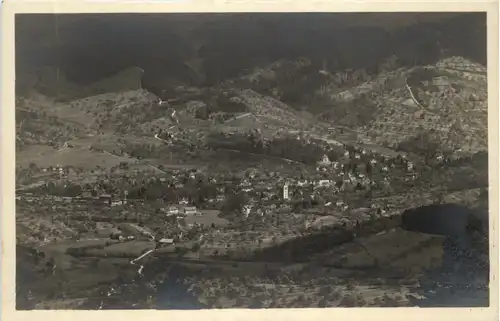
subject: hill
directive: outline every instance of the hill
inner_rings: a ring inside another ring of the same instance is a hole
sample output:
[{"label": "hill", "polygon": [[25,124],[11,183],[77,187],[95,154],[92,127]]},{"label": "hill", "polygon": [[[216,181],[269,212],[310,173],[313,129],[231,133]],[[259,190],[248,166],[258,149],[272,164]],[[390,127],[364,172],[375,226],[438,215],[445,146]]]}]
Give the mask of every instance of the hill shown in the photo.
[{"label": "hill", "polygon": [[[129,91],[131,85],[136,86],[141,73],[139,69],[132,69],[87,87],[96,92],[105,87],[110,92],[65,102],[56,102],[45,96],[30,96],[18,99],[19,126],[24,126],[24,130],[19,132],[18,140],[32,144],[37,142],[57,146],[86,135],[146,136],[151,138],[161,131],[172,131],[185,144],[201,147],[207,143],[206,137],[215,137],[223,132],[240,135],[250,139],[257,128],[262,143],[275,140],[285,132],[308,144],[359,144],[426,156],[439,152],[462,157],[487,150],[487,104],[485,67],[459,57],[449,57],[431,65],[409,68],[400,66],[396,57],[390,57],[382,63],[384,71],[371,75],[364,70],[349,70],[333,73],[326,68],[318,69],[307,59],[287,61],[282,60],[212,87],[175,87],[171,94],[176,98],[166,105],[158,104],[154,95],[143,89]],[[241,149],[242,145],[225,142],[228,149]],[[287,92],[302,93],[299,99],[292,98]],[[326,151],[324,146],[315,154],[318,158]]]}]

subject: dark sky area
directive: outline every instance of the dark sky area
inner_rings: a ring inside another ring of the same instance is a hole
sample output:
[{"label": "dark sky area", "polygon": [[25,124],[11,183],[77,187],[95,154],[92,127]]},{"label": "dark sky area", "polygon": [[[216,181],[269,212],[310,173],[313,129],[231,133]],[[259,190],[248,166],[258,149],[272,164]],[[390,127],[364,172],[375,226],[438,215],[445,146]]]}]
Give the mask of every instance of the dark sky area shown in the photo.
[{"label": "dark sky area", "polygon": [[85,84],[110,75],[132,66],[140,66],[148,73],[171,73],[186,78],[186,64],[197,65],[208,81],[213,82],[237,75],[245,69],[284,58],[307,57],[317,62],[326,61],[335,68],[364,68],[371,71],[385,58],[394,54],[407,64],[431,63],[444,55],[459,55],[486,64],[486,13],[290,13],[286,14],[260,13],[256,14],[65,14],[61,15],[37,14],[16,15],[16,67],[18,72],[29,72],[43,66],[58,66],[68,79],[76,83]]}]

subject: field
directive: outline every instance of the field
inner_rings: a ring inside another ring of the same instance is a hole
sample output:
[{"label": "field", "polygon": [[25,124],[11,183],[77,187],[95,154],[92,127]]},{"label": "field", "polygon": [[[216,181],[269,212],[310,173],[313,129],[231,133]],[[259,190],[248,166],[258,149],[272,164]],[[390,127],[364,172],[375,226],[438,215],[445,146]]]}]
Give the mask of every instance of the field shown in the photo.
[{"label": "field", "polygon": [[97,167],[98,166],[108,169],[116,166],[123,162],[134,164],[135,160],[126,157],[114,156],[104,153],[92,151],[84,148],[68,148],[56,150],[50,147],[37,147],[35,148],[30,148],[19,153],[19,166],[24,167],[28,167],[30,163],[35,163],[40,167],[46,168],[54,165],[80,167],[89,170]]}]

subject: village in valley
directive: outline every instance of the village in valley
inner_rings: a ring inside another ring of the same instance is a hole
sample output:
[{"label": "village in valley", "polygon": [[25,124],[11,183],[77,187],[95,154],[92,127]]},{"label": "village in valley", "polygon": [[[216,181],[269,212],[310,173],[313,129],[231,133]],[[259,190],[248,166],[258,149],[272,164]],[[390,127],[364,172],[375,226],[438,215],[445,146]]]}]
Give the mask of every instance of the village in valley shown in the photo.
[{"label": "village in valley", "polygon": [[[156,68],[129,67],[85,86],[64,78],[62,71],[58,76],[61,83],[55,87],[51,68],[38,70],[36,76],[20,73],[17,87],[16,110],[16,176],[17,306],[21,309],[118,309],[271,308],[358,306],[421,306],[432,299],[450,306],[450,297],[469,296],[479,306],[487,300],[488,239],[484,234],[488,212],[487,79],[484,64],[458,55],[439,56],[437,61],[418,60],[405,50],[375,59],[372,67],[338,68],[338,61],[323,57],[279,58],[242,69],[237,74],[217,75],[212,82],[193,81],[193,62],[183,62],[178,74],[159,72],[161,78],[150,80]],[[411,209],[422,210],[435,205],[457,204],[478,213],[479,227],[473,233],[474,252],[467,247],[467,263],[454,264],[450,238],[402,228],[402,214]],[[476,293],[463,285],[451,290],[445,286],[459,273],[472,273],[481,270],[472,276],[482,290]],[[35,86],[30,79],[40,79]]]},{"label": "village in valley", "polygon": [[[55,258],[48,267],[54,278],[60,273],[69,258],[121,258],[130,263],[129,273],[141,279],[149,272],[148,261],[162,258],[212,264],[248,264],[252,261],[275,261],[279,256],[272,250],[295,239],[340,228],[354,231],[360,235],[397,228],[401,207],[430,204],[455,197],[473,200],[485,191],[480,187],[464,192],[459,186],[456,192],[448,189],[448,195],[432,192],[431,188],[438,189],[443,177],[451,178],[452,171],[445,166],[462,161],[437,153],[427,164],[414,162],[405,154],[389,155],[374,152],[369,149],[335,145],[312,166],[296,170],[270,171],[260,165],[241,170],[215,173],[201,169],[176,169],[164,172],[119,170],[120,166],[110,174],[95,172],[95,182],[77,185],[73,183],[80,175],[88,178],[88,174],[72,166],[57,166],[39,169],[35,164],[30,165],[25,180],[44,177],[48,183],[17,193],[18,230],[37,231],[19,235],[17,240],[24,244],[40,247]],[[308,257],[298,253],[281,259],[287,261],[301,261]],[[404,304],[405,300],[398,295],[385,299],[393,304]],[[345,263],[345,253],[333,264],[339,268]],[[222,300],[221,306],[232,306],[236,302]],[[398,190],[411,190],[413,193],[397,193]],[[342,300],[345,295],[338,294],[338,300]],[[353,304],[368,304],[363,300]]]},{"label": "village in valley", "polygon": [[[99,193],[90,185],[81,187],[77,185],[72,189],[71,183],[65,184],[58,196],[51,193],[58,188],[51,182],[35,188],[50,193],[45,195],[31,192],[19,192],[16,199],[20,207],[29,206],[38,211],[45,205],[54,210],[66,212],[60,214],[70,221],[74,216],[92,220],[95,215],[97,222],[101,219],[100,209],[106,209],[109,223],[100,222],[98,229],[113,231],[112,221],[119,220],[126,222],[130,219],[134,227],[122,236],[120,232],[111,232],[109,236],[129,241],[140,235],[163,244],[183,243],[183,235],[188,229],[225,228],[231,225],[238,229],[238,224],[256,224],[263,227],[279,228],[280,218],[285,224],[292,216],[295,227],[282,226],[285,234],[298,228],[311,229],[338,223],[344,217],[345,225],[353,222],[349,209],[358,209],[362,216],[375,217],[387,214],[395,204],[390,205],[389,198],[395,185],[407,188],[412,187],[420,174],[412,161],[401,155],[393,158],[382,154],[375,154],[365,149],[358,150],[351,148],[344,151],[338,159],[332,162],[326,154],[318,161],[311,174],[270,172],[257,168],[250,168],[240,172],[215,175],[198,170],[174,170],[170,173],[137,178],[130,174],[126,179],[134,184],[139,180],[144,184],[169,191],[145,193],[141,195],[140,191],[116,190],[112,193]],[[30,169],[33,175],[41,175],[65,180],[78,175],[73,167],[60,167],[38,168],[33,164]],[[150,224],[151,220],[146,213],[153,210],[158,220],[168,220],[175,228],[168,233],[168,238],[162,237],[163,227],[154,231],[147,227],[140,227],[135,223]],[[436,155],[433,166],[443,166],[445,161],[442,155]],[[111,185],[117,176],[104,179],[102,183]],[[95,214],[83,214],[89,208],[95,208]],[[337,153],[345,146],[337,147]],[[228,218],[221,216],[221,210]]]}]

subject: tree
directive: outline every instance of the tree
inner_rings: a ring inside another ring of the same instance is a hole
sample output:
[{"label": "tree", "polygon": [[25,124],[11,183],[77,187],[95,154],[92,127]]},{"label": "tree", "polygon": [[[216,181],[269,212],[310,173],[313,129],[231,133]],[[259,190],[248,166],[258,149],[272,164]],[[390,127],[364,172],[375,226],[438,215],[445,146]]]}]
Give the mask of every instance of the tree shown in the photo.
[{"label": "tree", "polygon": [[253,298],[252,299],[250,303],[248,308],[253,309],[258,309],[262,307],[262,300],[258,296]]},{"label": "tree", "polygon": [[237,295],[234,295],[238,298],[236,298],[235,307],[242,308],[244,306],[245,302],[241,297],[237,297]]},{"label": "tree", "polygon": [[191,248],[192,253],[193,252],[196,252],[200,250],[201,247],[199,243],[194,243]]},{"label": "tree", "polygon": [[186,248],[182,247],[176,247],[176,251],[178,258],[180,258],[187,254],[188,250]]},{"label": "tree", "polygon": [[222,207],[222,211],[227,213],[235,211],[241,211],[241,210],[246,202],[246,196],[242,193],[237,193],[239,194],[234,194],[229,196],[224,203]]},{"label": "tree", "polygon": [[318,304],[318,307],[323,308],[324,308],[328,306],[328,301],[324,298],[320,300]]},{"label": "tree", "polygon": [[326,202],[324,198],[320,195],[317,195],[315,199],[318,205],[322,207],[324,206]]},{"label": "tree", "polygon": [[325,297],[329,295],[331,291],[331,287],[329,286],[324,286],[322,287],[321,287],[318,294],[323,297]]},{"label": "tree", "polygon": [[37,165],[33,162],[32,161],[29,165],[30,170],[35,171],[39,170],[38,169]]},{"label": "tree", "polygon": [[346,294],[342,299],[339,304],[339,306],[346,307],[355,307],[356,305],[356,298],[352,295]]},{"label": "tree", "polygon": [[386,292],[383,297],[381,301],[382,301],[382,306],[385,307],[396,307],[398,306],[398,302],[395,299],[388,295],[388,293]]},{"label": "tree", "polygon": [[489,197],[489,195],[488,188],[481,188],[480,193],[478,197],[479,200],[484,200],[482,201],[486,200],[487,201]]}]

